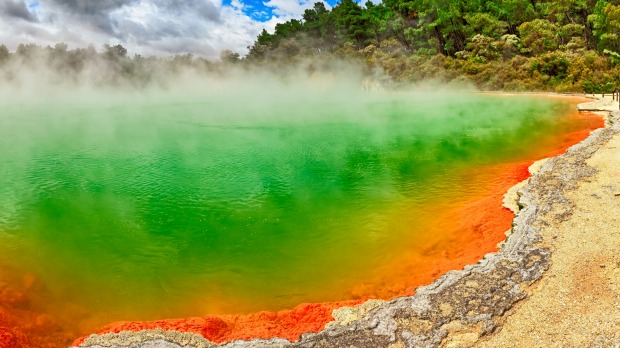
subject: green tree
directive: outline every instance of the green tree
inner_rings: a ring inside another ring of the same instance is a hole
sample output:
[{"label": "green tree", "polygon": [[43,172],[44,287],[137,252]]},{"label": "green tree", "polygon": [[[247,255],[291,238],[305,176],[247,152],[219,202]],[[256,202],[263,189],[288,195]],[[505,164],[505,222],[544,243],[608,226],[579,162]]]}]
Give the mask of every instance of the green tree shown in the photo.
[{"label": "green tree", "polygon": [[519,33],[521,37],[521,41],[531,54],[535,55],[543,53],[546,51],[555,50],[558,46],[556,36],[559,30],[558,26],[556,24],[552,23],[545,19],[535,19],[535,20],[521,24],[518,28]]},{"label": "green tree", "polygon": [[254,44],[248,47],[249,51],[247,57],[249,59],[260,60],[264,60],[267,54],[272,47],[274,40],[273,35],[269,34],[264,28],[258,36]]},{"label": "green tree", "polygon": [[321,37],[321,27],[320,16],[321,16],[317,10],[317,4],[323,5],[323,9],[325,9],[323,3],[317,3],[314,8],[305,10],[303,16],[302,15],[303,20],[303,24],[305,32],[311,37],[318,39],[322,38]]},{"label": "green tree", "polygon": [[260,45],[269,45],[272,43],[273,39],[273,35],[269,34],[265,29],[263,29],[257,38],[256,43]]},{"label": "green tree", "polygon": [[126,57],[128,52],[126,48],[119,44],[113,46],[107,45],[109,44],[104,44],[103,47],[104,51],[104,55],[110,59],[115,59],[124,58]]},{"label": "green tree", "polygon": [[234,52],[230,50],[227,49],[220,52],[220,60],[223,62],[230,63],[234,64],[240,61],[240,57],[239,53]]},{"label": "green tree", "polygon": [[292,20],[282,23],[276,24],[274,33],[273,38],[278,45],[281,40],[293,37],[298,33],[302,31],[303,27],[302,22],[293,18]]},{"label": "green tree", "polygon": [[7,47],[3,44],[1,45],[0,46],[0,63],[4,63],[9,60],[10,56],[10,53]]},{"label": "green tree", "polygon": [[560,43],[563,44],[580,41],[572,39],[580,37],[589,48],[594,48],[595,39],[593,33],[593,28],[592,23],[587,20],[594,10],[597,0],[559,0],[547,2],[547,15],[548,19],[558,24],[561,28],[561,33],[559,33]]},{"label": "green tree", "polygon": [[344,41],[353,43],[358,49],[362,49],[367,42],[369,29],[369,24],[367,20],[363,15],[363,9],[353,0],[342,0],[332,11],[337,29],[340,36]]},{"label": "green tree", "polygon": [[469,38],[475,35],[481,34],[485,36],[497,39],[506,33],[508,28],[508,23],[499,20],[489,13],[469,13],[465,15],[465,19],[468,25],[464,28]]},{"label": "green tree", "polygon": [[620,6],[606,1],[598,1],[592,15],[590,15],[588,19],[592,23],[594,36],[598,39],[598,49],[602,53],[605,49],[616,52],[620,52],[620,44],[618,34],[620,31]]},{"label": "green tree", "polygon": [[508,32],[511,34],[519,34],[517,29],[522,23],[534,20],[539,16],[534,6],[535,2],[526,0],[504,0],[502,1],[490,1],[486,2],[486,10],[499,20],[506,22],[508,25]]}]

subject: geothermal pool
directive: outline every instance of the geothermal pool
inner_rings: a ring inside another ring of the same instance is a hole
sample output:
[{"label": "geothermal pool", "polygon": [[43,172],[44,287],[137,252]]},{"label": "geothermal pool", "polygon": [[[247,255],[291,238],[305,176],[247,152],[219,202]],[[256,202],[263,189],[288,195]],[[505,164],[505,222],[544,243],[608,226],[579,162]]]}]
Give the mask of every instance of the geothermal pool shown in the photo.
[{"label": "geothermal pool", "polygon": [[521,96],[403,93],[361,95],[352,101],[327,96],[292,99],[266,95],[249,102],[203,97],[114,97],[57,100],[31,103],[4,101],[0,106],[0,317],[33,338],[31,342],[67,343],[109,322],[121,320],[145,320],[290,309],[300,304],[391,297],[408,294],[446,271],[474,262],[495,248],[510,227],[512,214],[501,206],[502,195],[511,186],[527,177],[527,166],[537,159],[559,153],[603,124],[600,118],[575,112],[575,100]]}]

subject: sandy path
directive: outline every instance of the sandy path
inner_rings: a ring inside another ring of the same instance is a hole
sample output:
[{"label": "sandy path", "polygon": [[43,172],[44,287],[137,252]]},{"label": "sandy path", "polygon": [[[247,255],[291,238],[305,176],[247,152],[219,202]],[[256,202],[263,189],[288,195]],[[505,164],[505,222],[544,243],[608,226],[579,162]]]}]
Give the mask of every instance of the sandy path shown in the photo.
[{"label": "sandy path", "polygon": [[[578,184],[576,190],[566,193],[566,198],[574,203],[573,213],[558,223],[553,223],[541,229],[544,244],[551,249],[551,262],[549,270],[545,272],[542,279],[527,290],[528,297],[510,310],[502,329],[478,342],[477,347],[620,347],[620,133],[596,152],[586,163],[598,172],[588,180]],[[615,101],[608,108],[617,110],[619,104]]]}]

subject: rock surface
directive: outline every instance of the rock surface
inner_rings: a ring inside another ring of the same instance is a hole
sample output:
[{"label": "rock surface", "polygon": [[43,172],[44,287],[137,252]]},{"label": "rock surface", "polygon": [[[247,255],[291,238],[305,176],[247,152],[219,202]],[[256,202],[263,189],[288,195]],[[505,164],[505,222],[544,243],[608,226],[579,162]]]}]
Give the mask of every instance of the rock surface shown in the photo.
[{"label": "rock surface", "polygon": [[[519,204],[520,210],[515,218],[512,231],[499,252],[486,255],[478,264],[467,266],[462,270],[449,272],[431,284],[417,289],[414,296],[403,297],[388,301],[374,301],[357,309],[341,308],[334,315],[338,320],[319,333],[302,335],[299,341],[294,343],[282,339],[237,341],[217,346],[230,348],[275,347],[469,347],[500,328],[505,319],[505,313],[526,297],[528,288],[540,279],[550,265],[551,253],[549,245],[542,242],[541,229],[565,220],[573,214],[575,203],[566,197],[581,182],[594,175],[596,171],[586,164],[586,160],[619,131],[618,121],[620,114],[615,113],[609,117],[613,126],[595,131],[583,142],[569,149],[565,154],[546,161],[539,170],[519,192]],[[93,335],[85,340],[80,346],[93,348],[106,347],[159,348],[184,347],[210,347],[215,345],[198,336],[180,338],[177,332],[142,331],[136,333],[124,332],[119,334]],[[591,110],[602,109],[604,102],[595,102],[579,106]]]},{"label": "rock surface", "polygon": [[[610,347],[620,347],[620,216],[620,198],[614,194],[620,189],[620,135],[617,127],[618,111],[611,118],[614,136],[585,161],[581,161],[571,164],[594,174],[576,183],[574,189],[566,190],[564,197],[569,203],[570,210],[563,211],[565,204],[556,204],[544,221],[547,225],[542,230],[542,243],[551,250],[550,267],[541,281],[526,290],[528,297],[510,311],[500,331],[482,340],[475,346],[480,348],[505,347]],[[607,100],[607,106],[604,101],[598,103],[599,107],[618,110],[618,103]]]}]

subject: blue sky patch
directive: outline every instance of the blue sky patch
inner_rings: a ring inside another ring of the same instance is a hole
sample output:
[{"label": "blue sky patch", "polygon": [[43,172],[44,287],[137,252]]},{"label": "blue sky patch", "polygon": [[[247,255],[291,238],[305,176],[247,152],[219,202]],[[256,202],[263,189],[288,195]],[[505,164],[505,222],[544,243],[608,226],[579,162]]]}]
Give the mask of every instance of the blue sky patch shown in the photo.
[{"label": "blue sky patch", "polygon": [[[269,20],[274,16],[273,11],[274,8],[263,5],[265,1],[261,0],[240,0],[244,5],[243,12],[248,16],[254,20],[261,22],[265,22]],[[336,0],[326,0],[327,3],[333,6],[339,1]],[[231,0],[223,0],[223,5],[227,6],[231,6]],[[290,0],[295,1],[297,0]]]}]

